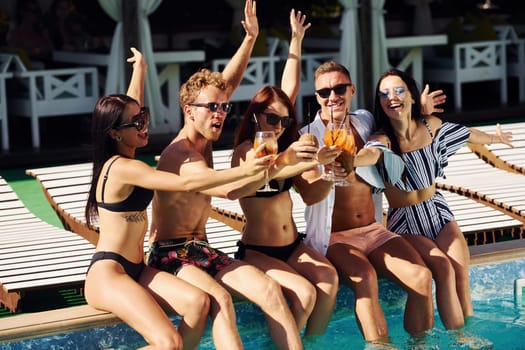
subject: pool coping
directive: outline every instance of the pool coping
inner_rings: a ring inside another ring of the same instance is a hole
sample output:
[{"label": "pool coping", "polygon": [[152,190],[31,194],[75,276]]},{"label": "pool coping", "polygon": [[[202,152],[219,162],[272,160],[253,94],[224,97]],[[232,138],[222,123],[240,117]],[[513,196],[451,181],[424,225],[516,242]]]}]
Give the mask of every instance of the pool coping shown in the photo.
[{"label": "pool coping", "polygon": [[[114,315],[108,312],[97,310],[88,305],[82,305],[52,310],[5,317],[0,319],[0,342],[12,342],[32,338],[73,331],[78,331],[96,327],[102,327],[109,326],[121,323],[120,319]],[[508,241],[475,246],[470,246],[469,248],[471,255],[471,266],[502,262],[525,258],[525,240],[513,240]]]}]

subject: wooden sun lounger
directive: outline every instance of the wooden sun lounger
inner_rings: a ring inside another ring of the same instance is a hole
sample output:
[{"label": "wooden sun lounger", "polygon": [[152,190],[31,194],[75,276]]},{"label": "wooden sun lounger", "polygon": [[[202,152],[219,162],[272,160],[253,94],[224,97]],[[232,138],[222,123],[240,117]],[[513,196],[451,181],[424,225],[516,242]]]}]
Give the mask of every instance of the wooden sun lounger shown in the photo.
[{"label": "wooden sun lounger", "polygon": [[[486,206],[490,207],[521,223],[521,232],[525,226],[525,179],[523,175],[496,168],[481,160],[470,150],[468,146],[464,146],[453,156],[449,160],[449,164],[445,170],[446,179],[439,179],[437,183],[437,187],[460,195],[471,199]],[[483,218],[482,215],[478,215],[478,219],[484,219],[488,221],[497,220],[492,218]]]},{"label": "wooden sun lounger", "polygon": [[[503,144],[481,145],[469,145],[470,149],[479,157],[495,167],[525,175],[525,122],[520,122],[516,123],[502,124],[502,131],[512,131],[513,135],[513,149]],[[494,133],[496,128],[495,124],[490,126],[475,127],[476,128],[489,133]]]},{"label": "wooden sun lounger", "polygon": [[98,241],[98,231],[89,228],[86,223],[85,218],[85,207],[91,181],[92,163],[79,163],[79,164],[55,166],[26,170],[26,174],[32,176],[38,180],[47,199],[63,224],[64,228],[80,235],[95,245]]},{"label": "wooden sun lounger", "polygon": [[92,244],[78,235],[49,224],[39,219],[27,209],[4,179],[0,178],[0,303],[12,312],[16,311],[18,303],[26,291],[34,289],[41,289],[62,286],[82,286],[84,282],[86,271],[95,248]]}]

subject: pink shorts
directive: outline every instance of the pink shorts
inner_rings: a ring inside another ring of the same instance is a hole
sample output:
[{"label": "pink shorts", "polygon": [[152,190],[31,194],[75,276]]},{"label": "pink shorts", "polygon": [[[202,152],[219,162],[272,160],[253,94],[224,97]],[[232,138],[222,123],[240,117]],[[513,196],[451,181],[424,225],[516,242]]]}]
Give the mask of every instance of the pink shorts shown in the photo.
[{"label": "pink shorts", "polygon": [[357,228],[340,231],[331,233],[329,244],[330,246],[337,243],[341,243],[350,245],[361,251],[366,255],[370,254],[374,250],[384,244],[391,239],[400,237],[399,235],[392,232],[378,222],[375,222],[369,225]]}]

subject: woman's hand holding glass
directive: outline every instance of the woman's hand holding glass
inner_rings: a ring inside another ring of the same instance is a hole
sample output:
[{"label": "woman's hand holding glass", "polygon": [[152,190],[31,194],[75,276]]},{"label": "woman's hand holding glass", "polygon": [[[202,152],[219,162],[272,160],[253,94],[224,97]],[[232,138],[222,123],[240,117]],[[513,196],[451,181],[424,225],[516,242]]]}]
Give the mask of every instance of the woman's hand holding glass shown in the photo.
[{"label": "woman's hand holding glass", "polygon": [[[278,145],[276,136],[273,131],[257,131],[254,140],[253,144],[256,151],[256,157],[261,158],[270,155],[275,156],[278,151]],[[264,188],[257,192],[269,192],[276,191],[276,189],[272,189],[269,185],[268,169],[266,167],[265,172],[265,179],[266,179]],[[264,147],[260,147],[260,146],[264,144]]]},{"label": "woman's hand holding glass", "polygon": [[252,149],[246,153],[246,157],[244,162],[241,162],[240,167],[246,176],[252,176],[257,174],[268,169],[273,163],[274,156],[272,155],[264,156],[260,157],[256,156],[265,150],[265,145],[263,144],[256,148]]}]

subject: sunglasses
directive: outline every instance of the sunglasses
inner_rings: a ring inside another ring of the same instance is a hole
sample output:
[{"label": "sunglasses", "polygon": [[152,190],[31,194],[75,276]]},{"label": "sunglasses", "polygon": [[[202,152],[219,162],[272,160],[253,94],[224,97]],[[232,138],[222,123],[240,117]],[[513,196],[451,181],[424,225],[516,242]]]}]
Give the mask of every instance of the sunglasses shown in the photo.
[{"label": "sunglasses", "polygon": [[288,116],[280,116],[276,114],[272,113],[268,113],[262,112],[261,114],[266,116],[266,122],[270,125],[274,126],[278,124],[280,122],[283,128],[286,128],[292,125],[292,119]]},{"label": "sunglasses", "polygon": [[150,116],[148,107],[140,107],[140,112],[132,117],[131,118],[132,122],[119,125],[119,126],[115,127],[115,129],[119,130],[121,129],[133,127],[139,132],[143,130],[147,124],[149,124],[150,120]]},{"label": "sunglasses", "polygon": [[210,102],[208,103],[190,103],[191,106],[203,107],[207,108],[212,112],[216,112],[219,110],[219,106],[223,112],[227,114],[231,111],[232,105],[231,103],[224,103]]},{"label": "sunglasses", "polygon": [[333,90],[336,95],[342,95],[346,93],[347,87],[352,85],[351,83],[347,83],[345,84],[339,84],[331,88],[324,88],[314,91],[322,98],[328,98]]},{"label": "sunglasses", "polygon": [[[406,93],[406,89],[403,87],[394,87],[393,90],[393,95],[397,96],[398,97],[404,97]],[[390,90],[386,89],[382,90],[379,90],[377,94],[380,99],[388,99],[390,96]]]}]

